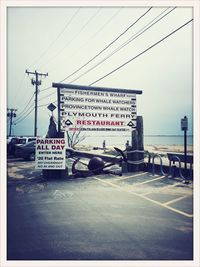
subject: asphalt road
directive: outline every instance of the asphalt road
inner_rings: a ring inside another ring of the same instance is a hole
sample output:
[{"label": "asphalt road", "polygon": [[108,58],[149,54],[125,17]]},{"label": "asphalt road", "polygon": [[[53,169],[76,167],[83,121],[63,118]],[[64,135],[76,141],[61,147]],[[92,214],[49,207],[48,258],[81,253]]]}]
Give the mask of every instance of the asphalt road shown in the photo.
[{"label": "asphalt road", "polygon": [[7,219],[7,260],[14,260],[193,260],[193,195],[192,184],[184,185],[179,179],[170,179],[159,175],[153,176],[148,173],[129,173],[122,176],[104,175],[75,179],[59,180],[55,179],[48,181],[41,178],[40,171],[34,170],[33,162],[23,162],[19,160],[10,160],[8,164]]}]

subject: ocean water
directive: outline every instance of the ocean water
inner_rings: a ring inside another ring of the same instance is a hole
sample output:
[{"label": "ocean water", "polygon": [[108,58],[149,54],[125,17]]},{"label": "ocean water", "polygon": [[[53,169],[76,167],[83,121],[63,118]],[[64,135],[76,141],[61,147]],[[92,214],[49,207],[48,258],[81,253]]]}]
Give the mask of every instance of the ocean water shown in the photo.
[{"label": "ocean water", "polygon": [[[131,140],[130,135],[124,135],[118,136],[112,135],[114,136],[106,135],[100,135],[96,136],[92,135],[93,136],[85,136],[85,138],[80,144],[86,145],[90,145],[94,146],[101,147],[104,140],[105,140],[106,144],[106,146],[122,146],[126,144],[127,140],[128,140],[130,144]],[[172,135],[148,135],[144,136],[144,145],[184,145],[184,136]],[[187,136],[187,145],[193,145],[193,136]]]},{"label": "ocean water", "polygon": [[[166,135],[162,135],[156,136],[157,135],[153,136],[144,136],[144,144],[146,145],[150,144],[151,145],[184,145],[184,136],[180,136]],[[189,145],[193,145],[193,136],[187,136],[187,144]]]}]

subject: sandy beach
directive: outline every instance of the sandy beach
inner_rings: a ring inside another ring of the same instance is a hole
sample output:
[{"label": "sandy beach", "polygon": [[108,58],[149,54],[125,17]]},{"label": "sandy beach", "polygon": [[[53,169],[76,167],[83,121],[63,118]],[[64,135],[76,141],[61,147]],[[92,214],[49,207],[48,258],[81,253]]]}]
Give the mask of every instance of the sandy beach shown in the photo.
[{"label": "sandy beach", "polygon": [[[146,145],[144,149],[150,152],[161,154],[164,154],[168,152],[172,152],[183,153],[184,151],[184,146],[182,145]],[[193,153],[193,147],[192,145],[188,145],[187,148],[187,152],[189,153]]]},{"label": "sandy beach", "polygon": [[[146,145],[144,148],[144,150],[150,152],[148,153],[152,153],[164,155],[168,152],[184,153],[184,146],[182,145]],[[109,154],[109,151],[112,155],[113,154],[114,148],[111,146],[107,146],[105,152],[104,151],[102,148],[93,146],[91,145],[84,145],[78,144],[75,149],[85,151],[95,151],[95,153],[99,153],[100,154],[104,153]],[[193,147],[192,145],[188,145],[187,148],[187,153],[193,153]],[[116,144],[116,147],[121,148],[119,149],[123,150],[126,148],[123,146],[117,146]]]}]

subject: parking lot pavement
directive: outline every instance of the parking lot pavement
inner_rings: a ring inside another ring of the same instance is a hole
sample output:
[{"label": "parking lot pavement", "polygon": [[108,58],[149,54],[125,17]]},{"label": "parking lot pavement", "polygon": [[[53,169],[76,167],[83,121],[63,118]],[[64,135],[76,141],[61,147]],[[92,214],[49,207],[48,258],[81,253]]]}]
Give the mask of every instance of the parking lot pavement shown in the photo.
[{"label": "parking lot pavement", "polygon": [[[85,178],[61,180],[56,179],[49,181],[43,180],[39,173],[29,177],[29,173],[34,172],[34,163],[17,161],[15,165],[16,169],[12,170],[13,175],[23,171],[25,178],[11,179],[8,185],[8,200],[7,204],[8,214],[8,237],[7,254],[8,260],[193,260],[193,192],[192,183],[185,185],[178,179],[170,179],[160,175],[152,176],[149,172],[129,173],[121,177],[112,175],[102,175]],[[15,166],[8,164],[8,173],[10,168]],[[30,164],[28,168],[26,164]]]}]

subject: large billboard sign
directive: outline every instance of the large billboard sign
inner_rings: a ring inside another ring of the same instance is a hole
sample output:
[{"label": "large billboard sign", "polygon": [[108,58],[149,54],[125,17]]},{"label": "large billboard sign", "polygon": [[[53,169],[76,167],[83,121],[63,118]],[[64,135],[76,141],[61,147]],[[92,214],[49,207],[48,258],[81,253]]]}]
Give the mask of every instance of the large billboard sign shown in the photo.
[{"label": "large billboard sign", "polygon": [[59,88],[59,96],[60,128],[61,131],[103,131],[122,132],[126,132],[130,131],[136,127],[137,110],[136,109],[136,94],[132,93],[121,92],[105,90],[104,91],[92,90],[84,90],[73,88]]},{"label": "large billboard sign", "polygon": [[63,138],[37,138],[36,143],[36,152],[35,157],[36,165],[36,169],[65,169],[65,157],[65,139]]}]

